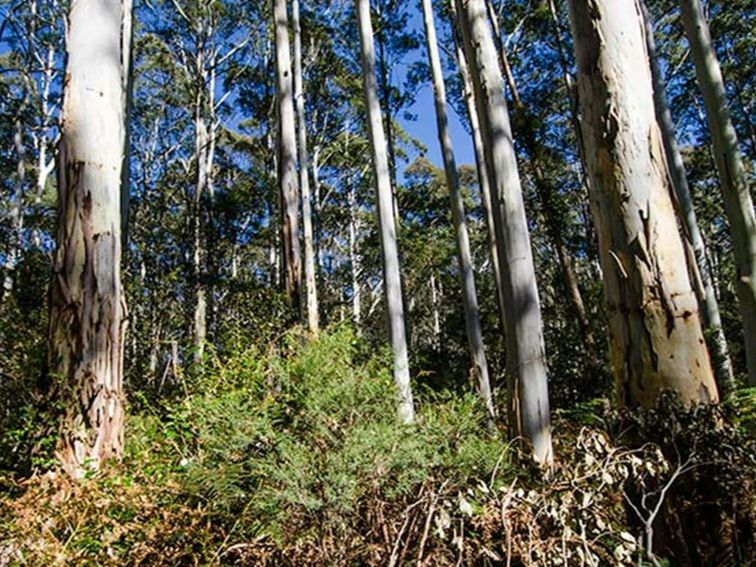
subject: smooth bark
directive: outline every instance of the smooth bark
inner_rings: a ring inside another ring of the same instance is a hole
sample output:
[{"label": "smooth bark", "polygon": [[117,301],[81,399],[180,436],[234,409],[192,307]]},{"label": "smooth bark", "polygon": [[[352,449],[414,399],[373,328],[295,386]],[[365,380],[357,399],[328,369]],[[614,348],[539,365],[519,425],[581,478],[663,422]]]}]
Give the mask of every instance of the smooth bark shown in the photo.
[{"label": "smooth bark", "polygon": [[497,59],[497,54],[484,0],[457,0],[457,4],[466,55],[472,76],[485,153],[487,170],[493,190],[494,217],[505,302],[505,319],[508,375],[516,390],[513,402],[517,404],[520,432],[532,443],[535,461],[546,464],[552,461],[549,402],[542,318],[525,211],[504,90],[504,83]]},{"label": "smooth bark", "polygon": [[709,128],[711,132],[714,156],[724,200],[724,207],[729,222],[736,267],[735,289],[744,330],[745,348],[749,384],[756,387],[756,217],[752,200],[750,182],[744,166],[736,132],[731,119],[721,70],[713,47],[708,25],[704,15],[700,0],[680,0],[682,19],[688,39],[699,85],[703,96]]},{"label": "smooth bark", "polygon": [[196,172],[193,205],[192,230],[192,261],[194,293],[193,331],[194,361],[197,365],[202,362],[207,333],[207,302],[205,269],[207,252],[205,248],[205,241],[203,233],[203,196],[208,190],[208,161],[206,157],[206,151],[209,146],[209,138],[206,123],[203,116],[202,101],[203,96],[200,92],[197,96],[195,106],[195,152]]},{"label": "smooth bark", "polygon": [[486,0],[486,5],[487,13],[493,32],[493,37],[499,58],[499,62],[502,73],[503,73],[513,101],[516,107],[522,107],[522,103],[512,70],[508,60],[506,49],[502,40],[497,16],[492,0]]},{"label": "smooth bark", "polygon": [[574,267],[573,260],[564,239],[563,214],[559,209],[558,198],[542,167],[542,149],[531,126],[536,121],[530,116],[520,96],[514,76],[509,63],[504,44],[501,40],[496,13],[491,2],[487,0],[488,15],[492,25],[501,68],[507,81],[515,111],[524,127],[520,137],[529,156],[536,189],[541,204],[548,237],[554,247],[577,322],[584,344],[588,367],[593,381],[599,381],[602,372],[592,328],[588,318],[588,314]]},{"label": "smooth bark", "polygon": [[282,272],[285,295],[290,306],[296,309],[300,307],[301,272],[301,254],[299,238],[299,191],[297,173],[297,139],[295,125],[292,72],[289,39],[287,5],[286,0],[273,0],[274,12],[276,56],[276,94],[277,116],[277,163],[278,185],[281,202],[281,244],[283,268]]},{"label": "smooth bark", "polygon": [[24,223],[24,203],[26,199],[26,149],[24,143],[20,118],[15,120],[15,130],[13,138],[14,148],[17,156],[15,186],[12,203],[10,210],[10,231],[4,264],[4,276],[2,294],[2,301],[5,302],[15,286],[15,272],[22,250]]},{"label": "smooth bark", "polygon": [[68,19],[66,75],[58,160],[58,216],[57,243],[50,294],[49,363],[62,413],[56,453],[66,471],[76,476],[122,453],[124,412],[123,375],[123,354],[126,308],[120,273],[121,249],[121,208],[120,191],[124,129],[124,120],[121,51],[121,0],[78,0],[71,4]]},{"label": "smooth bark", "polygon": [[352,319],[356,332],[359,337],[362,333],[362,291],[360,283],[360,278],[362,270],[362,260],[361,255],[358,249],[358,236],[360,228],[359,219],[357,213],[357,199],[356,188],[353,184],[349,190],[348,196],[349,204],[349,253],[351,284],[351,295]]},{"label": "smooth bark", "polygon": [[478,389],[491,424],[496,416],[492,398],[488,366],[483,338],[473,264],[463,198],[461,194],[457,169],[448,122],[446,92],[437,41],[432,4],[431,0],[423,0],[422,4],[427,47],[433,85],[439,142],[441,147],[447,184],[449,189],[453,224],[455,230],[465,318],[468,346],[478,382]]},{"label": "smooth bark", "polygon": [[389,333],[394,361],[393,373],[399,396],[399,417],[402,422],[411,424],[414,420],[414,404],[411,390],[403,303],[396,230],[386,139],[381,118],[381,113],[378,95],[374,46],[370,9],[370,0],[355,0],[360,35],[362,68],[368,127],[371,145],[374,182],[376,187],[378,220],[380,229],[385,293],[388,317]]},{"label": "smooth bark", "polygon": [[378,24],[378,31],[375,35],[375,43],[378,49],[377,64],[377,75],[380,79],[379,99],[382,105],[384,129],[387,141],[389,172],[393,194],[394,216],[399,219],[398,206],[396,199],[396,143],[393,118],[393,112],[391,103],[392,79],[392,71],[389,66],[387,48],[387,39],[384,32],[384,17],[391,17],[391,14],[385,15],[382,10],[382,5],[385,0],[378,0],[375,13]]},{"label": "smooth bark", "polygon": [[[194,93],[194,153],[193,158],[195,166],[194,192],[192,206],[192,274],[194,290],[193,333],[193,358],[195,364],[201,364],[207,339],[208,317],[208,296],[212,297],[212,293],[208,293],[212,280],[208,275],[209,254],[205,228],[207,212],[214,196],[214,164],[217,121],[215,112],[217,49],[204,43],[194,57],[194,67],[193,71],[197,89]],[[196,25],[196,35],[202,37],[211,35],[211,23],[201,18]]]},{"label": "smooth bark", "polygon": [[299,178],[302,201],[302,215],[304,250],[304,283],[306,298],[306,309],[308,326],[310,333],[317,334],[319,330],[319,313],[313,240],[313,228],[311,195],[309,181],[309,170],[310,164],[308,150],[303,80],[301,34],[299,0],[292,0],[292,20],[294,36],[294,89],[298,126]]},{"label": "smooth bark", "polygon": [[598,234],[610,328],[610,348],[619,404],[653,407],[664,389],[674,391],[684,403],[717,401],[718,395],[700,321],[697,301],[688,276],[682,242],[678,231],[671,197],[672,189],[653,101],[651,77],[641,19],[636,0],[570,0],[570,11],[578,70],[578,88],[583,117],[582,126],[591,192],[591,206]]},{"label": "smooth bark", "polygon": [[125,256],[128,250],[128,227],[130,195],[131,137],[130,117],[132,105],[133,91],[133,56],[132,52],[133,36],[133,0],[122,0],[122,44],[121,48],[122,60],[122,71],[124,120],[125,126],[121,190],[121,227],[123,250]]},{"label": "smooth bark", "polygon": [[504,328],[504,300],[501,273],[497,248],[491,189],[486,166],[484,149],[469,70],[464,52],[456,33],[459,29],[455,0],[449,0],[450,9],[452,16],[452,34],[455,45],[456,58],[462,80],[463,94],[472,136],[481,201],[486,217],[487,239],[494,278],[502,332]]}]

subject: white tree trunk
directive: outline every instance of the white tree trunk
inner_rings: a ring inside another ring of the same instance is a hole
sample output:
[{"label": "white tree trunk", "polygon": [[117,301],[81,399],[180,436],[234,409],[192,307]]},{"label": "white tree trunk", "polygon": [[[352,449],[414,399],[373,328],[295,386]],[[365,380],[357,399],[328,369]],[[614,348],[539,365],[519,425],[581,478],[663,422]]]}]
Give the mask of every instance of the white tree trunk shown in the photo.
[{"label": "white tree trunk", "polygon": [[278,186],[281,197],[281,241],[283,268],[283,280],[287,299],[290,305],[296,309],[300,308],[301,261],[298,214],[299,208],[299,191],[297,175],[297,141],[295,124],[292,71],[289,40],[287,5],[286,0],[274,0],[274,16],[276,48],[276,92],[278,128],[277,157]]},{"label": "white tree trunk", "polygon": [[490,183],[486,169],[485,155],[472,84],[466,59],[454,28],[459,28],[455,0],[449,0],[452,17],[452,33],[455,45],[456,57],[462,81],[463,91],[473,143],[482,206],[485,212],[489,251],[494,278],[502,331],[504,327],[504,298],[497,246]]},{"label": "white tree trunk", "polygon": [[661,129],[666,158],[670,170],[677,212],[682,222],[686,244],[692,251],[691,266],[691,279],[699,304],[705,327],[709,330],[714,369],[720,391],[724,397],[735,388],[734,377],[727,344],[722,325],[719,307],[706,254],[705,244],[697,220],[683,160],[675,139],[675,127],[667,100],[666,89],[656,50],[653,26],[644,0],[639,0],[645,24],[646,43],[649,56],[652,76],[656,114]]},{"label": "white tree trunk", "polygon": [[505,319],[508,374],[517,391],[514,399],[518,404],[520,431],[533,444],[534,458],[541,463],[549,463],[552,459],[548,390],[542,318],[525,211],[504,90],[504,84],[497,60],[497,54],[483,0],[457,0],[465,50],[473,81],[485,152],[487,170],[493,189],[494,218],[505,303]]},{"label": "white tree trunk", "polygon": [[[433,349],[436,353],[440,353],[442,346],[441,319],[439,304],[440,306],[440,292],[435,273],[432,270],[428,282],[430,288],[431,294],[432,330],[432,340],[431,342]],[[414,306],[414,300],[410,304]],[[411,307],[410,312],[413,311]]]},{"label": "white tree trunk", "polygon": [[457,169],[448,122],[446,92],[437,41],[432,4],[431,0],[422,0],[428,54],[431,70],[435,100],[438,134],[443,156],[446,178],[450,193],[452,219],[455,230],[467,334],[470,353],[478,383],[478,389],[491,424],[495,415],[482,330],[472,258],[463,199],[461,194]]},{"label": "white tree trunk", "polygon": [[[194,293],[193,334],[194,362],[199,365],[202,361],[207,338],[208,300],[209,279],[207,275],[208,250],[204,232],[206,201],[211,203],[214,195],[214,158],[216,133],[215,102],[215,71],[218,54],[211,42],[206,42],[194,55],[194,78],[198,86],[194,96],[194,159],[196,170],[193,205],[193,277]],[[200,18],[195,22],[196,37],[210,37],[212,33],[212,24],[206,18]]]},{"label": "white tree trunk", "polygon": [[131,132],[130,117],[132,102],[133,79],[132,56],[133,30],[133,0],[122,0],[122,25],[121,38],[122,74],[123,94],[124,122],[125,128],[121,187],[121,206],[122,224],[121,229],[124,254],[128,252],[128,225],[130,194],[130,164],[131,145],[130,136]]},{"label": "white tree trunk", "polygon": [[205,153],[208,146],[208,134],[202,111],[202,95],[198,93],[195,110],[195,158],[197,171],[196,175],[193,206],[193,257],[192,261],[195,299],[194,304],[193,323],[194,363],[200,364],[203,357],[207,333],[207,303],[205,283],[205,273],[206,253],[202,228],[203,193],[207,190],[207,181],[208,173]]},{"label": "white tree trunk", "polygon": [[492,27],[494,43],[496,47],[499,58],[500,67],[510,91],[512,101],[516,107],[522,107],[522,101],[519,94],[514,77],[501,36],[498,19],[492,0],[486,0],[486,4],[487,14]]},{"label": "white tree trunk", "polygon": [[63,408],[57,454],[65,469],[73,475],[80,475],[88,467],[96,468],[107,458],[121,455],[123,445],[124,397],[122,383],[123,353],[126,308],[120,275],[121,243],[120,189],[124,128],[124,117],[121,76],[121,0],[78,0],[72,3],[68,16],[67,65],[62,116],[62,135],[58,154],[59,212],[56,251],[50,297],[49,356],[50,373],[59,381],[58,395]]},{"label": "white tree trunk", "polygon": [[745,337],[745,347],[749,384],[756,387],[756,221],[749,183],[740,152],[736,132],[731,120],[721,70],[713,47],[709,30],[702,8],[700,0],[681,0],[681,14],[696,70],[697,79],[703,96],[721,188],[724,198],[725,211],[729,221],[737,273],[735,285]]},{"label": "white tree trunk", "polygon": [[570,0],[570,11],[578,70],[578,88],[583,117],[582,126],[591,192],[591,205],[599,239],[610,330],[612,360],[619,403],[654,407],[664,389],[676,392],[684,403],[717,401],[718,395],[700,323],[697,301],[688,276],[682,242],[678,231],[671,197],[672,189],[653,100],[651,76],[638,0]]},{"label": "white tree trunk", "polygon": [[35,205],[41,204],[48,179],[55,166],[54,160],[47,157],[48,143],[45,139],[46,133],[53,121],[53,105],[50,100],[53,81],[56,74],[55,67],[56,50],[51,47],[48,51],[44,66],[41,107],[42,121],[41,128],[43,135],[35,134],[38,138],[38,143],[37,184],[35,200]]},{"label": "white tree trunk", "polygon": [[292,20],[294,35],[294,93],[298,123],[299,177],[302,200],[302,212],[304,251],[304,262],[306,305],[308,327],[311,333],[317,334],[319,330],[319,313],[313,240],[312,206],[309,179],[309,163],[303,80],[301,34],[299,0],[292,0]]},{"label": "white tree trunk", "polygon": [[378,219],[380,229],[389,332],[394,361],[394,377],[399,397],[399,417],[402,422],[411,424],[414,420],[414,404],[411,390],[405,325],[395,221],[393,211],[393,201],[385,135],[381,118],[380,104],[378,100],[375,57],[370,9],[370,0],[355,0],[360,35],[362,67],[369,133],[371,141],[374,181],[376,187]]},{"label": "white tree trunk", "polygon": [[360,277],[362,272],[362,264],[361,257],[358,247],[358,236],[360,227],[357,212],[357,202],[356,187],[354,184],[349,191],[349,255],[351,270],[351,291],[352,319],[357,335],[361,336],[362,316],[362,293],[360,281]]},{"label": "white tree trunk", "polygon": [[13,290],[15,283],[15,271],[21,254],[24,224],[24,203],[26,199],[26,149],[23,139],[21,122],[18,118],[15,122],[15,130],[13,139],[17,157],[16,178],[15,189],[10,214],[11,227],[9,243],[4,264],[5,271],[3,284],[2,297],[3,303]]},{"label": "white tree trunk", "polygon": [[[522,139],[523,145],[529,155],[536,189],[541,202],[547,234],[555,249],[584,343],[584,348],[590,373],[594,380],[599,380],[601,376],[601,366],[596,352],[595,341],[572,260],[565,244],[562,221],[554,196],[554,190],[547,179],[542,166],[541,149],[535,137],[535,132],[526,126]],[[488,14],[494,30],[494,36],[499,56],[500,65],[507,80],[515,109],[521,117],[521,123],[529,124],[532,118],[528,113],[518,91],[515,79],[508,61],[504,45],[499,35],[497,18],[491,2],[487,1]],[[569,88],[569,75],[566,75]]]}]

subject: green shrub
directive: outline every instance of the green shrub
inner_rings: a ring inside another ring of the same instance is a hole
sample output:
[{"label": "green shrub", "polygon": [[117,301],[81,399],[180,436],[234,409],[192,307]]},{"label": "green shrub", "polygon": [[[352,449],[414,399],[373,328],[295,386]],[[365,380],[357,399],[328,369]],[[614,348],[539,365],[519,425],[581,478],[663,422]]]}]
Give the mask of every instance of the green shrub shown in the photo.
[{"label": "green shrub", "polygon": [[[125,459],[80,482],[61,475],[44,475],[18,485],[10,476],[0,498],[0,564],[145,565],[381,565],[422,561],[435,565],[505,564],[508,552],[512,565],[616,564],[629,567],[644,562],[643,527],[627,505],[659,493],[680,461],[697,454],[696,467],[675,481],[666,496],[679,515],[662,514],[655,526],[660,537],[654,550],[657,560],[685,558],[671,528],[675,519],[710,527],[709,534],[697,533],[700,557],[743,558],[752,550],[754,463],[753,438],[748,429],[753,411],[751,394],[744,394],[725,408],[684,409],[666,406],[652,412],[632,412],[618,420],[597,401],[554,414],[556,466],[546,473],[535,466],[526,447],[486,431],[485,414],[475,394],[417,388],[417,422],[412,426],[399,425],[395,411],[395,391],[385,353],[375,353],[347,327],[336,327],[313,341],[292,330],[275,349],[244,347],[224,359],[210,351],[207,361],[187,386],[185,395],[155,407],[144,401],[128,419]],[[723,513],[737,519],[717,521]]]},{"label": "green shrub", "polygon": [[484,416],[474,395],[420,398],[417,427],[402,427],[396,422],[394,383],[381,358],[359,361],[363,346],[348,327],[341,327],[313,342],[305,342],[295,333],[287,337],[283,351],[260,363],[261,357],[254,349],[243,353],[201,380],[212,384],[204,393],[188,397],[170,411],[165,435],[176,447],[175,463],[183,470],[179,480],[188,494],[207,501],[209,507],[221,514],[245,513],[257,519],[259,529],[278,538],[285,526],[308,514],[318,514],[324,523],[343,525],[369,491],[384,494],[389,499],[407,496],[429,477],[445,474],[459,483],[472,476],[489,475],[507,448],[500,440],[484,433]]}]

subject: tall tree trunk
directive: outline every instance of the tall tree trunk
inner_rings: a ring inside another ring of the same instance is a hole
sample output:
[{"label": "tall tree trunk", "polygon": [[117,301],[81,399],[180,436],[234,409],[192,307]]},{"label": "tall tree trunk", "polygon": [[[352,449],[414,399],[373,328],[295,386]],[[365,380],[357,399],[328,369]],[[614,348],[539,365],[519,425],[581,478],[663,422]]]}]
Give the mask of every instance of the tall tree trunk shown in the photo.
[{"label": "tall tree trunk", "polygon": [[132,53],[133,33],[133,0],[122,0],[122,22],[121,39],[122,73],[124,120],[125,126],[121,189],[121,228],[123,252],[126,256],[128,249],[128,227],[130,192],[131,141],[130,137],[131,131],[130,118],[133,94],[133,57]]},{"label": "tall tree trunk", "polygon": [[322,204],[320,188],[320,159],[321,145],[318,143],[314,146],[312,158],[313,192],[313,197],[315,213],[314,226],[313,244],[316,269],[316,287],[321,287],[323,279],[323,271],[322,273],[323,261],[322,256],[323,252],[323,248],[321,244],[322,234]]},{"label": "tall tree trunk", "polygon": [[[586,161],[583,151],[582,133],[580,123],[580,113],[577,92],[575,87],[567,54],[562,37],[562,28],[557,8],[553,0],[548,0],[551,19],[551,28],[559,58],[562,74],[562,78],[568,98],[570,119],[577,143],[579,174],[581,188],[585,195],[581,213],[583,218],[586,232],[586,240],[588,247],[589,264],[592,268],[598,264],[597,253],[593,228],[589,221],[590,215],[588,202],[589,188],[589,180],[585,170]],[[598,274],[594,279],[600,278],[600,270],[592,270],[592,274]]]},{"label": "tall tree trunk", "polygon": [[303,236],[304,240],[304,263],[306,304],[308,327],[311,333],[317,334],[319,330],[319,313],[313,241],[312,207],[309,180],[309,163],[303,82],[301,34],[299,0],[292,0],[292,19],[294,35],[294,95],[296,102],[298,125],[299,168],[299,177],[302,199]]},{"label": "tall tree trunk", "polygon": [[[439,286],[436,279],[435,273],[431,271],[429,281],[429,285],[431,293],[431,308],[433,325],[432,326],[432,339],[431,343],[433,349],[437,354],[441,352],[442,348],[441,316],[439,307],[440,303],[440,293]],[[409,312],[413,312],[411,308]]]},{"label": "tall tree trunk", "polygon": [[[2,301],[5,302],[15,285],[15,271],[21,255],[24,224],[24,202],[26,198],[26,149],[23,138],[21,119],[16,119],[13,139],[17,157],[16,178],[15,189],[10,214],[11,227],[9,243],[4,264],[5,270],[2,293]],[[26,106],[26,98],[22,106]]]},{"label": "tall tree trunk", "polygon": [[588,318],[588,314],[574,267],[564,238],[563,215],[554,196],[554,189],[546,177],[542,165],[542,150],[536,138],[536,132],[529,126],[536,122],[528,113],[527,109],[521,99],[514,76],[510,67],[504,44],[501,40],[495,11],[491,2],[487,0],[488,15],[492,25],[500,62],[510,90],[515,110],[520,118],[520,122],[525,125],[521,137],[525,148],[530,158],[537,193],[541,204],[546,227],[546,232],[554,247],[577,322],[584,344],[588,368],[594,381],[599,380],[602,372],[596,346],[596,342]]},{"label": "tall tree trunk", "polygon": [[208,245],[205,226],[211,220],[212,202],[214,195],[214,160],[216,129],[215,106],[215,70],[217,62],[217,52],[209,38],[212,34],[212,23],[201,19],[197,25],[197,40],[201,47],[196,54],[195,61],[194,77],[197,86],[194,103],[194,132],[195,138],[194,159],[196,167],[192,222],[193,240],[193,276],[194,294],[193,335],[194,362],[199,365],[202,361],[208,333],[208,298],[212,299],[212,294],[208,291],[213,279],[211,275],[212,257],[208,253]]},{"label": "tall tree trunk", "polygon": [[290,306],[298,310],[300,306],[301,270],[301,261],[298,214],[299,206],[299,191],[297,175],[297,148],[294,109],[292,74],[289,41],[287,4],[286,0],[273,0],[276,48],[276,92],[278,135],[277,146],[277,157],[278,186],[281,199],[281,241],[283,268],[283,284],[287,300]]},{"label": "tall tree trunk", "polygon": [[117,0],[78,0],[71,4],[68,16],[67,64],[58,159],[58,220],[57,243],[50,294],[49,370],[59,386],[56,392],[62,407],[57,455],[66,471],[79,476],[87,468],[96,468],[107,458],[120,456],[123,446],[124,399],[122,380],[126,306],[120,276],[121,242],[120,190],[124,127],[121,58],[121,2]]},{"label": "tall tree trunk", "polygon": [[504,332],[504,299],[501,274],[497,249],[494,217],[490,183],[487,172],[482,137],[475,102],[473,88],[465,55],[457,35],[459,28],[455,0],[448,0],[452,17],[452,34],[455,45],[456,60],[459,68],[466,108],[472,137],[481,201],[486,217],[487,239],[497,295],[497,302],[499,309],[501,328]]},{"label": "tall tree trunk", "polygon": [[533,444],[534,458],[541,463],[549,463],[552,459],[548,390],[542,320],[533,259],[504,90],[504,83],[497,61],[497,55],[483,0],[457,0],[466,55],[472,76],[484,144],[487,170],[493,189],[494,216],[501,273],[505,299],[505,318],[508,374],[515,394],[512,401],[518,405],[520,432]]},{"label": "tall tree trunk", "polygon": [[512,70],[508,60],[506,49],[502,40],[498,19],[492,0],[486,0],[486,4],[487,14],[492,27],[494,43],[496,46],[501,70],[505,78],[511,94],[512,100],[516,107],[522,107],[522,103]]},{"label": "tall tree trunk", "polygon": [[703,96],[724,202],[725,210],[729,223],[737,272],[735,286],[745,337],[745,347],[749,384],[756,387],[756,221],[749,183],[738,145],[737,135],[731,120],[721,70],[713,47],[709,30],[702,8],[700,0],[680,0],[681,14],[696,70],[697,79]]},{"label": "tall tree trunk", "polygon": [[360,228],[357,213],[357,196],[356,185],[352,184],[349,190],[348,196],[349,202],[349,256],[351,271],[351,290],[352,320],[358,337],[362,334],[362,294],[360,280],[362,269],[361,255],[358,249],[358,236]]},{"label": "tall tree trunk", "polygon": [[195,105],[195,160],[197,169],[195,183],[193,206],[192,231],[193,243],[192,248],[193,254],[192,261],[194,293],[193,332],[194,364],[200,364],[203,357],[207,334],[207,303],[205,270],[206,254],[203,232],[203,195],[207,189],[207,162],[205,158],[205,152],[208,145],[208,134],[202,111],[202,93],[197,93]]},{"label": "tall tree trunk", "polygon": [[635,0],[570,0],[570,11],[578,70],[578,86],[583,118],[582,124],[591,192],[591,204],[599,239],[610,325],[612,361],[619,403],[628,405],[655,406],[663,390],[674,390],[685,403],[717,401],[718,396],[700,322],[697,302],[685,267],[685,256],[674,213],[668,171],[653,101],[651,77],[641,19]]},{"label": "tall tree trunk", "polygon": [[388,58],[384,28],[383,0],[378,0],[376,11],[378,26],[378,32],[374,35],[378,50],[377,71],[381,81],[380,99],[383,110],[384,127],[387,141],[389,172],[393,194],[394,215],[398,221],[399,218],[398,205],[396,199],[396,168],[397,170],[393,114],[391,104],[392,77],[388,62]]},{"label": "tall tree trunk", "polygon": [[56,73],[55,70],[56,50],[51,47],[48,51],[43,73],[44,73],[41,107],[42,119],[41,129],[43,134],[39,135],[35,134],[38,138],[37,186],[36,188],[35,205],[40,206],[46,188],[48,179],[52,172],[55,166],[55,162],[53,158],[48,159],[47,155],[48,145],[44,139],[48,130],[50,125],[54,122],[54,105],[51,101],[51,91]]},{"label": "tall tree trunk", "polygon": [[706,254],[705,244],[697,220],[683,160],[675,139],[675,127],[667,100],[667,93],[656,50],[653,26],[644,0],[639,0],[645,24],[645,34],[653,81],[655,111],[661,130],[667,163],[670,170],[675,199],[674,203],[681,221],[687,248],[691,249],[693,256],[690,263],[691,279],[698,301],[704,324],[710,335],[709,343],[714,365],[714,370],[720,392],[725,397],[735,388],[734,375],[729,355],[727,342],[723,331],[719,307]]},{"label": "tall tree trunk", "polygon": [[470,353],[478,383],[478,390],[491,422],[495,416],[480,316],[469,237],[463,200],[460,189],[457,169],[448,122],[446,92],[437,41],[432,4],[431,0],[422,0],[428,54],[431,70],[435,100],[438,134],[443,157],[447,184],[449,188],[453,223],[455,230],[467,334]]},{"label": "tall tree trunk", "polygon": [[411,390],[404,314],[395,220],[393,212],[392,193],[386,142],[381,116],[376,77],[376,68],[370,8],[370,0],[355,0],[360,35],[362,67],[367,114],[367,121],[371,144],[374,180],[377,196],[377,209],[381,240],[385,292],[388,316],[389,332],[394,361],[394,377],[399,397],[399,417],[402,422],[411,424],[414,420],[414,404]]},{"label": "tall tree trunk", "polygon": [[585,170],[585,159],[583,155],[583,151],[582,134],[580,124],[579,102],[574,84],[566,51],[562,37],[562,29],[558,12],[554,0],[548,0],[552,32],[556,46],[557,51],[562,72],[562,78],[569,103],[570,120],[578,143],[578,153],[580,157],[580,176],[581,184],[585,186],[586,191],[588,191],[588,180]]},{"label": "tall tree trunk", "polygon": [[278,160],[275,150],[275,144],[271,127],[269,126],[265,135],[266,151],[265,163],[267,175],[268,187],[270,194],[267,200],[267,214],[269,226],[268,258],[269,272],[268,285],[276,289],[282,288],[281,270],[281,261],[279,257],[281,249],[281,230],[277,230],[274,224],[274,219],[281,216],[279,212],[281,207],[280,192],[277,187],[277,166]]}]

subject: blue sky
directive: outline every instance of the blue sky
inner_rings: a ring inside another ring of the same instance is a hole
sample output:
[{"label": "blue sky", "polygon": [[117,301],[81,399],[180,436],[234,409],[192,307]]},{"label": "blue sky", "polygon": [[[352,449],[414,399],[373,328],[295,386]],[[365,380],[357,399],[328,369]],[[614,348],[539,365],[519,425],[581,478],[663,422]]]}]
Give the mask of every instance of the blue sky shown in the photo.
[{"label": "blue sky", "polygon": [[[417,117],[417,121],[407,121],[400,117],[399,121],[408,133],[421,140],[428,150],[426,157],[433,163],[439,167],[443,166],[437,133],[435,110],[432,87],[429,82],[418,92],[415,104],[408,110]],[[475,163],[474,151],[471,138],[466,131],[454,109],[449,105],[447,109],[456,159],[458,165]],[[427,59],[421,9],[416,4],[412,9],[411,25],[421,33],[422,40],[421,47],[414,55],[415,59],[406,60],[394,70],[394,80],[398,82],[410,63],[418,59]]]},{"label": "blue sky", "polygon": [[[425,85],[418,94],[415,104],[411,107],[410,111],[417,116],[417,120],[409,122],[399,118],[405,129],[411,134],[421,140],[428,150],[426,157],[433,163],[442,168],[442,159],[438,140],[433,92],[431,85]],[[471,138],[462,125],[460,118],[452,107],[447,107],[456,160],[458,165],[475,163],[474,151]]]}]

